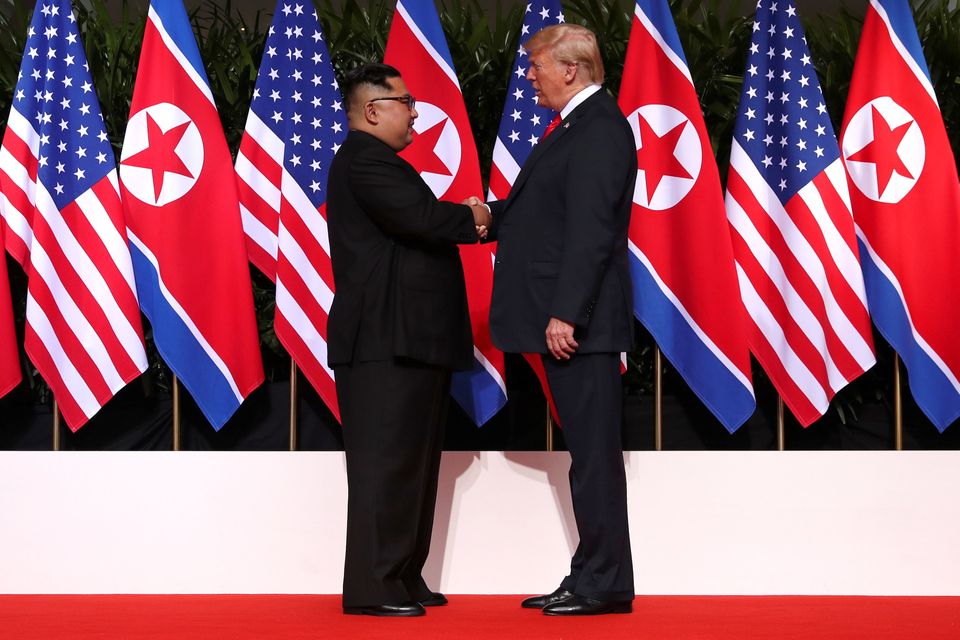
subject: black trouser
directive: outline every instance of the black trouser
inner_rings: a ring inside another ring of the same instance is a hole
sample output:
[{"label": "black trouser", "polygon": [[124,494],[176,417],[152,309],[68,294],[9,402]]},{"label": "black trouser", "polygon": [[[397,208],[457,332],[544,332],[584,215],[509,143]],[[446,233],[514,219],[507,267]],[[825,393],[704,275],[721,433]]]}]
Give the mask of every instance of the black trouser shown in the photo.
[{"label": "black trouser", "polygon": [[337,393],[342,417],[349,494],[343,596],[343,606],[350,607],[397,603],[428,598],[430,592],[421,575],[430,548],[443,436],[451,375],[448,369],[395,361],[376,361],[339,366],[335,369]]},{"label": "black trouser", "polygon": [[622,392],[619,354],[576,354],[568,361],[558,361],[549,355],[542,358],[571,460],[569,476],[573,506],[580,542],[572,558],[570,574],[562,581],[561,586],[579,595],[607,601],[625,601],[634,598],[633,569],[627,517],[626,482],[622,451]]}]

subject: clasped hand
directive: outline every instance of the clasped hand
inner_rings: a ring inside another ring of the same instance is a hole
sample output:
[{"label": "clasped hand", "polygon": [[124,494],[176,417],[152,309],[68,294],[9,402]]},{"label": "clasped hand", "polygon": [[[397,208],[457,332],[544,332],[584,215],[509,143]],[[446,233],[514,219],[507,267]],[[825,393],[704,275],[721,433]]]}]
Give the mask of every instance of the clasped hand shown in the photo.
[{"label": "clasped hand", "polygon": [[489,227],[492,221],[492,217],[488,208],[481,199],[475,196],[471,196],[463,201],[462,204],[470,206],[474,218],[477,234],[480,239],[486,239]]}]

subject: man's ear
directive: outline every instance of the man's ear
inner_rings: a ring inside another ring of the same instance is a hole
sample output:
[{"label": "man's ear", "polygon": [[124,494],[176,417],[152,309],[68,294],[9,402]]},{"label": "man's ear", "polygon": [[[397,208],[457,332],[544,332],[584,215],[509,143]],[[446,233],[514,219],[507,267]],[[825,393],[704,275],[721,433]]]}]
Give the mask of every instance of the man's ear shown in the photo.
[{"label": "man's ear", "polygon": [[371,125],[377,125],[379,122],[379,114],[374,102],[368,102],[363,105],[363,115],[366,122]]}]

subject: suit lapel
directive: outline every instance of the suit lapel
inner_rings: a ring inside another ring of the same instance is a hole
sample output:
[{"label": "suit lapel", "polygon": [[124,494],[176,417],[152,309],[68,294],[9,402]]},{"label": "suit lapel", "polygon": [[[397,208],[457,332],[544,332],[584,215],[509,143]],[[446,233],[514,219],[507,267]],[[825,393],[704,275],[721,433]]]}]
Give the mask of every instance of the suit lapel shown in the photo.
[{"label": "suit lapel", "polygon": [[601,89],[574,109],[556,128],[545,140],[541,140],[536,146],[522,167],[510,191],[505,208],[509,208],[512,201],[521,190],[537,162],[565,135],[590,108],[600,100],[599,95],[606,93]]}]

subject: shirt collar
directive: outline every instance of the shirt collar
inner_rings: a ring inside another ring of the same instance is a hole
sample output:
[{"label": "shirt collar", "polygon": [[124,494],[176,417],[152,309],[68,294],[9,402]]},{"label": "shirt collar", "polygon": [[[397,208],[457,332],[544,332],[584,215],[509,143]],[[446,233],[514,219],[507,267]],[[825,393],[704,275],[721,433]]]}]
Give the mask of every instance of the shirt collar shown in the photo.
[{"label": "shirt collar", "polygon": [[595,93],[601,89],[601,84],[591,84],[581,90],[570,99],[560,112],[561,119],[566,119],[573,110]]}]

